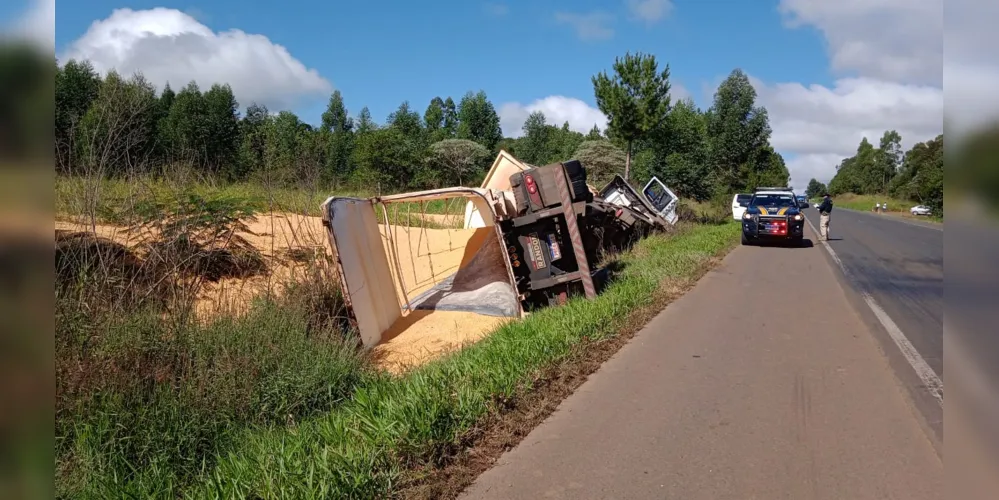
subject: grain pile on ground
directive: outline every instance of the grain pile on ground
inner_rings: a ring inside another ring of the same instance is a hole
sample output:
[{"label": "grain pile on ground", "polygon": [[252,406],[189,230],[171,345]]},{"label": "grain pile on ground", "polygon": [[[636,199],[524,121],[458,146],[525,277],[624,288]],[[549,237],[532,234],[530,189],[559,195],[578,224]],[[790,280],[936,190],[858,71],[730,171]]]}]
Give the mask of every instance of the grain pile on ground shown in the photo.
[{"label": "grain pile on ground", "polygon": [[382,343],[373,350],[380,365],[394,372],[400,372],[480,339],[510,319],[517,311],[516,297],[508,282],[502,249],[498,244],[495,231],[491,227],[472,229],[430,229],[391,225],[380,228],[388,256],[398,255],[403,279],[399,280],[397,268],[390,266],[402,307],[407,307],[407,300],[415,309],[406,313],[383,334]]},{"label": "grain pile on ground", "polygon": [[[258,251],[266,264],[266,271],[251,276],[222,278],[200,283],[195,300],[195,309],[199,317],[208,318],[226,314],[240,315],[248,310],[254,298],[263,294],[280,294],[286,284],[300,278],[317,259],[332,259],[328,236],[321,218],[288,213],[268,213],[244,222],[248,231],[238,234]],[[509,319],[459,311],[417,311],[406,316],[385,335],[383,343],[375,348],[374,354],[378,364],[394,372],[418,365],[479,339]],[[380,225],[387,254],[391,251],[390,242],[394,240],[401,255],[403,277],[409,297],[414,298],[450,276],[471,259],[484,242],[483,232],[472,229],[438,229],[389,225]],[[99,224],[95,226],[74,221],[55,221],[56,232],[89,233],[100,240],[105,247],[130,251],[139,256],[143,255],[142,245],[151,236],[125,227]],[[425,219],[440,226],[452,227],[456,216],[425,214]],[[401,286],[397,291],[402,298]]]},{"label": "grain pile on ground", "polygon": [[[269,213],[244,222],[249,231],[237,235],[244,239],[261,255],[266,266],[257,272],[234,276],[219,276],[216,280],[207,279],[198,284],[194,305],[199,317],[207,318],[223,314],[242,314],[248,309],[255,297],[270,293],[280,294],[285,285],[301,276],[314,258],[330,257],[321,218],[285,213]],[[68,221],[56,221],[55,226],[57,231],[93,233],[98,237],[120,244],[144,256],[149,253],[143,244],[156,235],[147,230],[108,225],[91,225]]]}]

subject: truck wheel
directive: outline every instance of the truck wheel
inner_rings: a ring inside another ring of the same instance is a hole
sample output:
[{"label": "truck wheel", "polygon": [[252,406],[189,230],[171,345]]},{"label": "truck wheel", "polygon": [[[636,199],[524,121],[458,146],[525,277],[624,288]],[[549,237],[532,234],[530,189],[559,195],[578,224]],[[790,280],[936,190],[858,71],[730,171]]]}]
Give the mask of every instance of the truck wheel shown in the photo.
[{"label": "truck wheel", "polygon": [[741,244],[744,245],[750,245],[751,243],[749,239],[747,239],[745,232],[741,233]]}]

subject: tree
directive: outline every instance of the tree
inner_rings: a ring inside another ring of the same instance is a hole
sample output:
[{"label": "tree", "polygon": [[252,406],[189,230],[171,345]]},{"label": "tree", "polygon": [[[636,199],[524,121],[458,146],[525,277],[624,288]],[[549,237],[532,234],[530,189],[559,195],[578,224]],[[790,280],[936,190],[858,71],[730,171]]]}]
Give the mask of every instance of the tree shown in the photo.
[{"label": "tree", "polygon": [[301,146],[301,141],[306,125],[293,113],[289,111],[281,111],[266,127],[267,134],[265,156],[262,170],[256,172],[265,184],[295,185],[302,177],[299,171],[298,153]]},{"label": "tree", "polygon": [[468,92],[461,100],[457,109],[457,138],[472,140],[481,144],[491,151],[495,149],[497,144],[502,138],[502,132],[499,117],[493,105],[488,99],[484,90],[477,93]]},{"label": "tree", "polygon": [[[939,213],[943,212],[943,175],[944,164],[943,135],[939,135],[932,140],[916,144],[904,155],[904,159],[898,175],[891,182],[890,191],[893,196],[913,200],[929,206]],[[981,152],[976,151],[956,164],[964,166]],[[988,182],[988,177],[978,175],[976,180],[979,185],[983,181]],[[959,184],[963,181],[967,184],[967,179],[961,179],[958,174]],[[969,152],[966,148],[965,153]]]},{"label": "tree", "polygon": [[363,134],[369,132],[378,128],[372,119],[369,109],[365,106],[361,110],[358,117],[356,130],[357,134]]},{"label": "tree", "polygon": [[754,189],[761,186],[786,186],[790,179],[790,175],[782,156],[778,153],[768,144],[757,150],[756,154],[750,163],[746,165],[747,171],[745,175],[747,188]]},{"label": "tree", "polygon": [[603,139],[585,140],[578,147],[572,156],[579,161],[586,167],[588,183],[599,186],[606,185],[615,175],[623,172],[626,165],[626,154],[609,140]]},{"label": "tree", "polygon": [[601,133],[597,125],[595,123],[593,127],[584,138],[586,140],[598,140],[605,139]]},{"label": "tree", "polygon": [[444,134],[447,138],[451,138],[455,137],[457,133],[458,123],[457,109],[455,103],[451,97],[449,97],[444,101],[443,108],[443,122],[442,120]]},{"label": "tree", "polygon": [[888,193],[891,180],[894,178],[902,164],[904,151],[901,145],[901,136],[896,130],[889,130],[884,133],[881,139],[877,153],[872,182],[877,186],[876,192],[880,194],[884,194]]},{"label": "tree", "polygon": [[808,183],[804,195],[809,199],[818,197],[824,194],[827,190],[826,186],[822,183],[818,181],[813,177]]},{"label": "tree", "polygon": [[702,201],[710,198],[715,190],[715,176],[708,162],[707,124],[705,116],[690,99],[679,101],[673,106],[663,126],[652,131],[636,144],[637,153],[633,170],[642,183],[646,182],[654,176],[669,186],[680,196]]},{"label": "tree", "polygon": [[73,162],[73,153],[76,149],[75,141],[78,137],[78,129],[80,122],[98,96],[101,80],[89,61],[70,60],[61,68],[57,70],[55,81],[55,145],[57,170],[64,172],[69,170]]},{"label": "tree", "polygon": [[550,127],[547,125],[545,115],[540,111],[536,111],[531,113],[525,121],[522,129],[524,134],[520,140],[517,148],[520,160],[530,164],[539,165],[543,165],[552,154],[549,148],[550,134]]},{"label": "tree", "polygon": [[740,69],[736,69],[720,85],[714,96],[714,103],[707,116],[707,131],[711,154],[710,160],[721,188],[727,192],[744,190],[748,187],[751,162],[756,158],[760,150],[768,145],[771,132],[766,109],[755,105],[757,95],[747,76]]},{"label": "tree", "polygon": [[325,156],[325,166],[323,180],[328,183],[335,183],[339,180],[346,179],[350,172],[350,157],[352,152],[354,139],[354,122],[349,116],[340,91],[336,89],[331,96],[326,110],[322,116],[322,124],[320,128],[328,148],[328,152]]},{"label": "tree", "polygon": [[164,122],[162,136],[167,143],[170,151],[174,159],[183,159],[199,165],[205,156],[206,130],[205,132],[206,112],[203,96],[196,82],[192,81],[177,93],[172,106]]},{"label": "tree", "polygon": [[267,147],[268,131],[266,127],[270,126],[271,119],[267,107],[253,103],[247,107],[246,112],[240,124],[241,141],[240,146],[240,171],[243,176],[255,171],[265,169],[265,158]]},{"label": "tree", "polygon": [[611,78],[604,71],[592,78],[598,108],[608,117],[608,130],[610,137],[622,140],[626,145],[625,179],[629,178],[633,143],[652,130],[660,126],[665,120],[669,112],[670,100],[669,65],[660,73],[654,56],[640,53],[633,55],[628,53],[622,58],[616,58],[613,66],[615,75]]},{"label": "tree", "polygon": [[435,143],[429,147],[429,154],[425,161],[432,170],[439,173],[439,179],[445,183],[462,185],[486,166],[491,154],[484,146],[473,141],[461,139],[446,139]]},{"label": "tree", "polygon": [[387,120],[388,125],[398,130],[407,138],[413,140],[417,140],[422,138],[423,130],[419,114],[411,110],[408,101],[404,101],[395,112],[391,113]]},{"label": "tree", "polygon": [[152,148],[155,130],[154,111],[156,104],[155,89],[140,74],[126,80],[113,71],[108,73],[101,85],[97,95],[87,112],[80,121],[80,160],[86,172],[99,175],[115,175],[133,172],[146,167]]},{"label": "tree", "polygon": [[223,85],[215,84],[203,96],[202,100],[204,107],[204,156],[203,161],[209,172],[215,174],[222,174],[230,178],[236,177],[236,172],[226,169],[235,166],[239,145],[239,127],[238,106],[231,88],[228,84]]},{"label": "tree", "polygon": [[357,146],[354,151],[354,160],[357,166],[355,181],[363,184],[365,188],[383,192],[389,189],[402,189],[414,184],[416,166],[421,164],[423,148],[419,147],[412,139],[405,136],[400,128],[391,126],[375,130],[358,136]]},{"label": "tree", "polygon": [[445,112],[444,105],[444,101],[439,97],[433,97],[424,114],[424,123],[427,131],[431,138],[431,142],[436,142],[448,137],[444,127]]}]

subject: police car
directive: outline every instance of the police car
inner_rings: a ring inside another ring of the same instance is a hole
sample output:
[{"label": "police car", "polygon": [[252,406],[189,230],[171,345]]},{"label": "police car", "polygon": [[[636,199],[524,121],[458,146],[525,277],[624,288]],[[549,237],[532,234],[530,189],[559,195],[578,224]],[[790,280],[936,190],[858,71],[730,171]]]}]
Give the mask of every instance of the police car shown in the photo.
[{"label": "police car", "polygon": [[742,244],[747,245],[765,241],[781,241],[799,244],[803,241],[804,216],[801,212],[797,199],[792,189],[788,187],[762,187],[756,189],[741,220],[742,228]]}]

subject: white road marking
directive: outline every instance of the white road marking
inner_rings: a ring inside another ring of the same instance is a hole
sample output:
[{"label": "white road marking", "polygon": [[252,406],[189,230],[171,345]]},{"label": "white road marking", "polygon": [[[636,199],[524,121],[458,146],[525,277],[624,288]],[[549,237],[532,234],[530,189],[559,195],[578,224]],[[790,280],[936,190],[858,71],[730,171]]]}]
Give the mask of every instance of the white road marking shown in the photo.
[{"label": "white road marking", "polygon": [[[865,302],[880,322],[929,392],[938,402],[942,407],[943,403],[943,384],[940,378],[925,361],[897,325],[888,315],[867,290],[861,289],[859,293]],[[851,274],[827,241],[819,240],[844,274],[849,278]],[[820,235],[813,223],[806,216],[806,220],[814,233]]]}]

